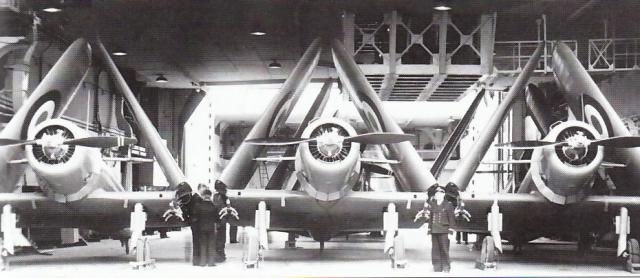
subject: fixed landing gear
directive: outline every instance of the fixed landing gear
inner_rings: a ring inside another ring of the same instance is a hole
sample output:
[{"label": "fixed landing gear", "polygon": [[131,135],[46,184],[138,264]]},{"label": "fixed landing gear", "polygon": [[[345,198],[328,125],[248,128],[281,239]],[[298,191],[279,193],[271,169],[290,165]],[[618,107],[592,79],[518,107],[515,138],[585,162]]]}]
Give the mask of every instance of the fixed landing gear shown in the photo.
[{"label": "fixed landing gear", "polygon": [[270,211],[267,209],[266,202],[262,201],[258,204],[258,208],[255,212],[255,222],[254,227],[249,227],[245,228],[245,234],[242,241],[246,248],[243,256],[243,260],[246,268],[257,268],[260,261],[263,261],[262,251],[268,249],[268,239],[267,232],[270,226]]},{"label": "fixed landing gear", "polygon": [[497,269],[497,250],[494,243],[494,239],[490,236],[486,236],[482,241],[482,245],[479,259],[476,263],[476,268],[483,270],[488,269]]},{"label": "fixed landing gear", "polygon": [[627,247],[624,262],[624,269],[629,272],[634,273],[640,271],[640,247],[638,241],[634,238],[627,240]]},{"label": "fixed landing gear", "polygon": [[620,215],[615,217],[616,232],[618,235],[618,243],[617,254],[619,257],[624,259],[623,266],[625,270],[634,273],[640,271],[640,247],[637,239],[633,238],[628,239],[628,235],[630,234],[630,227],[631,220],[628,211],[624,206],[620,210]]},{"label": "fixed landing gear", "polygon": [[389,256],[392,268],[405,268],[407,261],[405,255],[404,239],[403,238],[399,231],[398,220],[398,214],[394,203],[390,203],[387,208],[387,212],[383,212],[383,224],[385,241],[384,252],[388,254]]},{"label": "fixed landing gear", "polygon": [[293,233],[288,233],[288,238],[286,242],[285,243],[285,248],[288,249],[295,249],[296,247],[296,241],[297,235]]},{"label": "fixed landing gear", "polygon": [[320,244],[320,249],[319,249],[321,253],[324,249],[325,247],[325,241],[321,241],[319,242]]}]

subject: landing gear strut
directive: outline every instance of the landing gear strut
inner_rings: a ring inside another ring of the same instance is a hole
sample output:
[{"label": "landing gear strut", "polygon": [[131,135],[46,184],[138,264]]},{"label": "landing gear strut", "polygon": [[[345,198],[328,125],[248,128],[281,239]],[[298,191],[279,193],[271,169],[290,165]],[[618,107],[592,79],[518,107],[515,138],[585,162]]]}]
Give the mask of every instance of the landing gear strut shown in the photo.
[{"label": "landing gear strut", "polygon": [[634,238],[627,240],[627,248],[626,253],[627,251],[626,257],[624,261],[624,269],[632,273],[637,273],[640,269],[640,247],[638,241]]},{"label": "landing gear strut", "polygon": [[402,236],[399,232],[398,221],[398,214],[396,210],[395,204],[390,203],[387,208],[387,212],[383,212],[383,226],[385,235],[385,243],[384,252],[388,254],[391,261],[391,268],[405,268],[407,261],[405,256],[405,252],[404,241]]},{"label": "landing gear strut", "polygon": [[486,236],[482,242],[482,246],[479,260],[476,263],[476,268],[483,270],[488,269],[493,269],[497,268],[496,258],[497,256],[493,238],[490,236]]},{"label": "landing gear strut", "polygon": [[640,248],[638,242],[635,238],[627,239],[630,232],[630,218],[628,214],[628,210],[623,206],[620,210],[620,215],[615,217],[616,232],[618,235],[618,242],[617,255],[624,259],[624,269],[632,273],[640,271]]},{"label": "landing gear strut", "polygon": [[259,266],[259,262],[263,260],[262,250],[268,250],[268,239],[267,232],[270,226],[270,211],[267,209],[266,202],[262,201],[258,204],[258,208],[255,212],[255,227],[249,227],[245,229],[246,236],[242,238],[246,248],[243,259],[246,268],[256,268]]}]

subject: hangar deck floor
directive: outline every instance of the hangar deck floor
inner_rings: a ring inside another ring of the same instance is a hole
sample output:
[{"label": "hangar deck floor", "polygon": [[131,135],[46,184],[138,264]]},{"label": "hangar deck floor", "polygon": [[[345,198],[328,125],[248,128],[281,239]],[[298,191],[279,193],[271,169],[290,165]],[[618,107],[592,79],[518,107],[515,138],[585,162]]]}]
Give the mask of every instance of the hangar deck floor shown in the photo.
[{"label": "hangar deck floor", "polygon": [[[161,240],[155,235],[152,240],[152,257],[157,260],[157,268],[137,271],[130,268],[128,262],[134,259],[134,255],[125,256],[118,240],[106,240],[81,247],[75,247],[53,250],[53,256],[27,255],[12,258],[10,271],[0,272],[0,277],[38,277],[43,275],[47,277],[131,277],[185,277],[286,276],[290,277],[311,276],[440,276],[444,273],[433,273],[430,261],[430,240],[426,239],[424,228],[404,231],[407,248],[408,264],[405,269],[391,269],[389,261],[382,251],[383,243],[381,239],[373,239],[363,235],[354,235],[347,240],[343,237],[328,242],[324,251],[320,253],[318,243],[306,238],[298,238],[297,249],[283,249],[286,234],[272,233],[271,249],[266,252],[266,259],[259,269],[245,269],[241,261],[243,251],[240,244],[231,244],[227,249],[228,261],[211,268],[190,266],[185,257],[190,251],[190,233],[188,229],[169,233],[170,238]],[[505,254],[500,256],[499,269],[481,272],[473,267],[478,251],[470,251],[468,246],[457,245],[452,241],[451,251],[452,263],[452,276],[595,276],[613,276],[628,275],[614,257],[614,251],[610,249],[599,249],[582,258],[576,256],[576,247],[572,244],[535,244],[525,246],[523,254],[518,256],[513,254],[509,245],[505,246]]]}]

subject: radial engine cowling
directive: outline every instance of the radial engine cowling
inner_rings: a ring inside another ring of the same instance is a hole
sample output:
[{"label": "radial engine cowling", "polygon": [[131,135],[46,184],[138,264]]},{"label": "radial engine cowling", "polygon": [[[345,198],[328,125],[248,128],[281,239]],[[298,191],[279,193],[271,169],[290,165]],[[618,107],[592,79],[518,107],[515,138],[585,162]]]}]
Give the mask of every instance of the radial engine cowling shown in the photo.
[{"label": "radial engine cowling", "polygon": [[75,201],[84,197],[98,187],[109,186],[114,186],[113,181],[104,178],[104,163],[101,159],[100,149],[80,146],[75,146],[62,144],[63,140],[86,137],[86,133],[76,125],[68,121],[60,119],[53,119],[44,121],[28,131],[28,139],[40,140],[38,144],[26,146],[26,155],[28,162],[38,177],[38,181],[43,190],[60,202]]},{"label": "radial engine cowling", "polygon": [[295,166],[298,180],[305,191],[310,195],[321,201],[332,201],[341,198],[358,181],[360,165],[360,143],[342,141],[344,137],[355,136],[356,132],[349,124],[341,120],[333,118],[331,119],[318,119],[310,123],[303,133],[301,138],[318,138],[315,140],[300,144],[296,157]]},{"label": "radial engine cowling", "polygon": [[543,141],[552,142],[567,142],[563,144],[535,149],[532,155],[531,174],[538,191],[551,202],[559,204],[568,204],[581,200],[592,186],[594,179],[594,174],[603,160],[603,146],[589,145],[590,141],[600,139],[601,135],[591,126],[581,121],[567,121],[554,127]]}]

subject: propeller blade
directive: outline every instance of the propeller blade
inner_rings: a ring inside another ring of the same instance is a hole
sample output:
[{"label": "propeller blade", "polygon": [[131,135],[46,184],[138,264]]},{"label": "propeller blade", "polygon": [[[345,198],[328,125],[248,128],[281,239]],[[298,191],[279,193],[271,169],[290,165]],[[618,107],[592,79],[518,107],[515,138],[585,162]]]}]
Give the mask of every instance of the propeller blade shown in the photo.
[{"label": "propeller blade", "polygon": [[253,145],[276,146],[280,146],[293,145],[311,141],[316,139],[314,138],[305,139],[297,138],[256,138],[254,139],[249,139],[244,141],[245,143]]},{"label": "propeller blade", "polygon": [[385,168],[375,164],[365,163],[363,161],[362,166],[363,168],[368,171],[374,173],[391,176],[395,174],[391,171]]},{"label": "propeller blade", "polygon": [[617,137],[612,137],[598,140],[594,140],[591,144],[608,147],[627,148],[640,147],[640,136],[619,136]]},{"label": "propeller blade", "polygon": [[560,144],[562,144],[565,142],[557,142],[537,141],[513,141],[515,142],[510,142],[497,144],[494,146],[503,148],[520,149],[528,149],[542,147]]},{"label": "propeller blade", "polygon": [[365,144],[389,144],[398,143],[410,140],[414,138],[415,136],[411,134],[391,133],[368,133],[345,138],[345,141],[355,142]]},{"label": "propeller blade", "polygon": [[134,138],[124,137],[102,136],[97,136],[93,137],[89,137],[74,139],[65,140],[64,144],[69,145],[77,145],[87,147],[104,148],[108,148],[121,146],[130,145],[137,143],[137,140]]},{"label": "propeller blade", "polygon": [[22,140],[16,139],[0,138],[0,147],[5,146],[20,145],[24,145],[33,144],[37,141],[33,140]]}]

